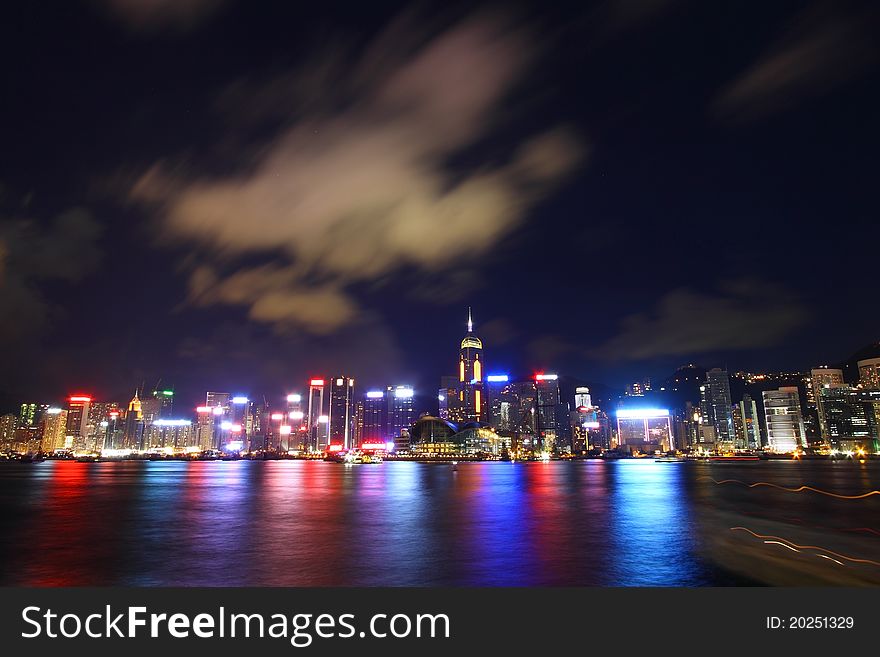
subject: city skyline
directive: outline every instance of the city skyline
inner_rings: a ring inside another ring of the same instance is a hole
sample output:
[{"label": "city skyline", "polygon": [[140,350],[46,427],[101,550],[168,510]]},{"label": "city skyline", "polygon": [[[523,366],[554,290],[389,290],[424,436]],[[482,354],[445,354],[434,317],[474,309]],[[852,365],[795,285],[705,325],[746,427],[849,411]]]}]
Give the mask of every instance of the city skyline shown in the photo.
[{"label": "city skyline", "polygon": [[700,454],[837,452],[871,454],[880,453],[880,356],[863,358],[842,369],[818,366],[805,373],[747,373],[685,365],[663,381],[642,378],[628,385],[622,393],[592,388],[576,380],[545,370],[524,375],[493,370],[468,306],[466,329],[460,341],[455,375],[440,375],[434,404],[425,405],[425,396],[406,383],[358,387],[354,376],[311,376],[279,395],[209,389],[194,408],[181,400],[171,385],[137,386],[129,402],[100,400],[80,389],[60,404],[22,401],[17,414],[0,414],[0,452],[95,455],[114,457],[158,451],[167,455],[222,453],[249,455],[341,456],[361,450],[421,458],[443,458],[454,455],[488,458],[528,458],[647,454]]},{"label": "city skyline", "polygon": [[0,406],[41,395],[62,397],[81,384],[103,398],[120,397],[140,382],[171,381],[182,393],[206,387],[282,390],[292,372],[353,375],[372,386],[407,380],[419,391],[431,388],[449,353],[434,347],[459,326],[462,306],[478,307],[482,338],[493,344],[492,368],[507,372],[555,371],[618,388],[645,377],[661,378],[688,361],[746,371],[788,371],[837,362],[879,339],[880,312],[863,296],[874,267],[857,249],[876,235],[877,200],[871,192],[880,135],[864,108],[876,105],[876,57],[868,29],[878,9],[864,2],[740,5],[723,14],[693,0],[651,3],[651,9],[605,2],[553,7],[527,2],[512,8],[435,5],[413,10],[400,3],[344,8],[229,2],[201,4],[185,17],[164,5],[152,15],[115,2],[73,3],[60,20],[46,20],[28,5],[4,8],[4,48],[30,65],[9,68],[16,100],[1,109],[8,127],[0,182]]}]

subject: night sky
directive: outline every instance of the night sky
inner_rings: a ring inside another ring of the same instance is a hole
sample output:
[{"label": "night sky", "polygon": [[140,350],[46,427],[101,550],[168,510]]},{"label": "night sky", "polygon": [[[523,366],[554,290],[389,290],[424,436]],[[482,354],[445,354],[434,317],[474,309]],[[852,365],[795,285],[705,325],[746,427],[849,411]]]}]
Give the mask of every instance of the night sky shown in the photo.
[{"label": "night sky", "polygon": [[544,370],[616,386],[647,376],[661,379],[687,361],[737,370],[801,370],[839,360],[880,338],[878,296],[878,7],[871,2],[709,2],[673,0],[521,4],[224,2],[220,0],[94,0],[90,2],[6,3],[0,23],[4,96],[0,113],[0,399],[59,400],[74,391],[123,402],[140,383],[174,385],[183,401],[196,403],[207,389],[274,396],[303,387],[308,376],[347,373],[366,386],[406,383],[434,392],[441,374],[453,374],[470,304],[490,370],[522,374]]}]

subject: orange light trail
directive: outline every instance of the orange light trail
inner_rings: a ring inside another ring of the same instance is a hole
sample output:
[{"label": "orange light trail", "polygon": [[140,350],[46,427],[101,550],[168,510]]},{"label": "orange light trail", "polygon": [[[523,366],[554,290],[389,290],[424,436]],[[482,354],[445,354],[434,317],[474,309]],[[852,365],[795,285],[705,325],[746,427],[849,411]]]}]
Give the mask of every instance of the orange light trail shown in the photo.
[{"label": "orange light trail", "polygon": [[709,479],[718,485],[730,483],[737,483],[752,488],[760,486],[766,486],[775,488],[789,492],[797,493],[809,491],[835,498],[849,500],[864,499],[876,495],[880,495],[880,491],[874,490],[858,495],[843,495],[805,485],[797,488],[789,488],[768,482],[756,482],[751,484],[735,479],[715,480],[714,478],[706,476],[701,476],[700,479]]},{"label": "orange light trail", "polygon": [[800,550],[813,550],[826,552],[841,559],[855,563],[861,563],[868,564],[880,567],[880,563],[872,560],[855,558],[840,554],[826,548],[822,547],[806,545],[799,545],[786,539],[772,535],[762,535],[744,527],[732,527],[730,531],[744,531],[750,534],[756,538],[764,540],[765,543],[769,541],[775,541],[780,542],[791,548],[796,548]]}]

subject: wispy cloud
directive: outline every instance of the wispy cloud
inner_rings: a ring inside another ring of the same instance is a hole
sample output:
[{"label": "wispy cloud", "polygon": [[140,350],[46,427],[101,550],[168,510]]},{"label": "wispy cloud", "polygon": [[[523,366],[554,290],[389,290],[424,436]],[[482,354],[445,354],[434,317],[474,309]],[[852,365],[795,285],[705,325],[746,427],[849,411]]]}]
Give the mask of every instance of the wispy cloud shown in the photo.
[{"label": "wispy cloud", "polygon": [[788,291],[772,284],[744,280],[725,284],[717,294],[708,294],[685,288],[674,289],[660,298],[653,310],[634,314],[622,319],[619,333],[590,353],[595,357],[614,360],[638,360],[658,357],[692,355],[716,351],[745,349],[772,346],[806,320],[806,311]]},{"label": "wispy cloud", "polygon": [[876,36],[872,28],[879,16],[876,8],[860,8],[852,3],[827,4],[817,3],[807,11],[798,15],[778,41],[745,71],[723,89],[713,103],[713,109],[720,117],[730,120],[747,120],[761,117],[790,107],[807,97],[821,94],[850,79],[862,74],[877,61],[878,51]]},{"label": "wispy cloud", "polygon": [[[437,274],[485,254],[522,221],[529,208],[546,196],[581,160],[584,149],[566,127],[553,126],[484,161],[463,168],[449,166],[450,159],[490,136],[513,87],[523,78],[534,44],[523,30],[493,16],[479,16],[453,26],[416,47],[404,50],[387,34],[369,47],[362,63],[337,84],[353,93],[341,110],[297,106],[293,121],[252,160],[234,163],[241,173],[221,178],[204,178],[156,165],[132,189],[133,198],[154,205],[162,215],[166,236],[200,246],[210,257],[194,275],[192,300],[200,304],[219,303],[247,306],[252,319],[325,334],[352,322],[361,312],[348,287],[403,270]],[[229,263],[245,258],[263,257],[265,262],[237,270]]]},{"label": "wispy cloud", "polygon": [[127,27],[134,30],[147,32],[165,28],[172,28],[180,30],[189,30],[224,4],[226,0],[97,0],[111,15]]},{"label": "wispy cloud", "polygon": [[102,255],[97,243],[102,228],[86,212],[74,210],[61,215],[48,225],[30,219],[0,218],[0,309],[0,345],[15,346],[21,338],[34,336],[42,330],[50,317],[52,308],[42,292],[42,284],[47,281],[58,280],[76,282],[97,267]]}]

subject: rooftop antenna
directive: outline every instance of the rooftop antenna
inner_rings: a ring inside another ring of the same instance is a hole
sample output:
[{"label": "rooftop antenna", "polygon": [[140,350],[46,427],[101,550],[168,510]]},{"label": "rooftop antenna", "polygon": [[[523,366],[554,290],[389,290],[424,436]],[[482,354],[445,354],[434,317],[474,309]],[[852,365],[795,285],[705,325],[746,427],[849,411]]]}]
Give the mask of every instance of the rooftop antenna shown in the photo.
[{"label": "rooftop antenna", "polygon": [[468,310],[468,332],[471,333],[473,332],[473,324],[472,319],[471,308],[469,305]]}]

